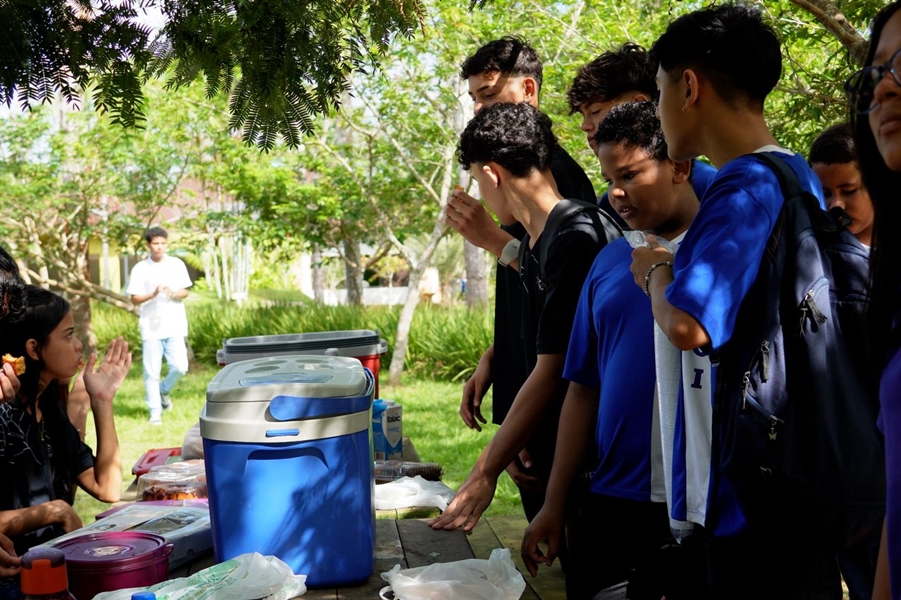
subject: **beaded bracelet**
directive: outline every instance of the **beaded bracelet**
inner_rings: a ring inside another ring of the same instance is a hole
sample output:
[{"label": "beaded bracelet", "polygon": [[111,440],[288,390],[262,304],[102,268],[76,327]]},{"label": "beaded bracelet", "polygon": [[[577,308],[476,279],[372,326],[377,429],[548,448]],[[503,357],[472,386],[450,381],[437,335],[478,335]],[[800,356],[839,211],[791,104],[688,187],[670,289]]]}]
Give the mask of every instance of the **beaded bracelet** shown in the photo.
[{"label": "beaded bracelet", "polygon": [[644,292],[650,299],[651,295],[649,289],[649,287],[651,276],[655,269],[662,266],[669,266],[671,269],[673,266],[673,261],[662,261],[652,264],[648,269],[644,278]]}]

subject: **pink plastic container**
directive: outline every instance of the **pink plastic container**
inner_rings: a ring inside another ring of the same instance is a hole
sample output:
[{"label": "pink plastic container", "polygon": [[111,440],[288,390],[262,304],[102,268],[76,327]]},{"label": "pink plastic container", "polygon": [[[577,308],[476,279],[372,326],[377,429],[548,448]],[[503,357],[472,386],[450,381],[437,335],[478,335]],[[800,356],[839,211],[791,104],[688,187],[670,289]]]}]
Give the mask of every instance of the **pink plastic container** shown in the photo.
[{"label": "pink plastic container", "polygon": [[77,600],[92,600],[98,593],[134,587],[146,587],[164,581],[168,578],[168,559],[174,547],[161,536],[140,532],[118,532],[110,531],[81,536],[65,540],[54,546],[65,553],[69,579],[69,590]]}]

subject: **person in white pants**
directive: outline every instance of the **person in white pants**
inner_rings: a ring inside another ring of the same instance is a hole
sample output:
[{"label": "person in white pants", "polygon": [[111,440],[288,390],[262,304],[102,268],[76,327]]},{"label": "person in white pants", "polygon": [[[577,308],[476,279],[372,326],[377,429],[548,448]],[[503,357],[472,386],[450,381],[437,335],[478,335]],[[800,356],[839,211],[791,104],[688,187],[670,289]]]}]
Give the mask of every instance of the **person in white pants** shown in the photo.
[{"label": "person in white pants", "polygon": [[[183,261],[167,254],[168,232],[160,227],[152,227],[145,232],[144,237],[150,254],[148,258],[136,264],[132,270],[126,291],[134,303],[140,306],[139,326],[142,339],[143,371],[146,399],[150,414],[150,423],[156,425],[162,424],[162,411],[172,406],[169,395],[178,381],[188,371],[188,360],[186,342],[188,323],[184,303],[192,284]],[[162,361],[165,356],[169,369],[166,378],[161,382]]]}]

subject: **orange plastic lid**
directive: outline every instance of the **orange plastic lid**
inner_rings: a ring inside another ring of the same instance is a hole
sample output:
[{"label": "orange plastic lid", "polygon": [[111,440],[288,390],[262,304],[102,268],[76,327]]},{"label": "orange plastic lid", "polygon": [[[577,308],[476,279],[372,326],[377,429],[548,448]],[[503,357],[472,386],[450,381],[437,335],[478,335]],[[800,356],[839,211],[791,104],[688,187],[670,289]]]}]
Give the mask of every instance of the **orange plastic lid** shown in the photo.
[{"label": "orange plastic lid", "polygon": [[68,590],[67,572],[64,552],[54,548],[40,548],[29,551],[23,556],[20,574],[21,580],[21,590],[23,594],[34,595],[52,594]]}]

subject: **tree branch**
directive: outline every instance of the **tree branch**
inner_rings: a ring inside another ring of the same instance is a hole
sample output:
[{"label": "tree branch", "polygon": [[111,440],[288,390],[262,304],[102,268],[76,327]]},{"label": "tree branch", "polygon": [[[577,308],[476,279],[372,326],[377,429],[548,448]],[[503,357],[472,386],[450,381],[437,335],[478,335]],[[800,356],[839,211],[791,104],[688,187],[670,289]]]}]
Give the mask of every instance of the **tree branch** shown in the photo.
[{"label": "tree branch", "polygon": [[866,55],[868,42],[854,27],[831,0],[790,0],[792,4],[798,6],[812,15],[831,33],[838,39],[842,46],[846,48],[853,59],[859,65],[863,65]]}]

